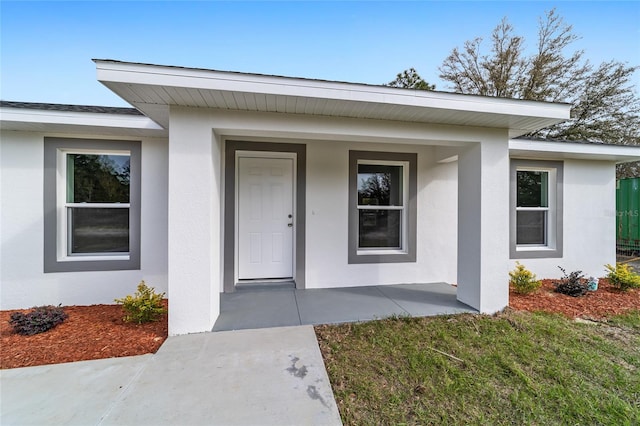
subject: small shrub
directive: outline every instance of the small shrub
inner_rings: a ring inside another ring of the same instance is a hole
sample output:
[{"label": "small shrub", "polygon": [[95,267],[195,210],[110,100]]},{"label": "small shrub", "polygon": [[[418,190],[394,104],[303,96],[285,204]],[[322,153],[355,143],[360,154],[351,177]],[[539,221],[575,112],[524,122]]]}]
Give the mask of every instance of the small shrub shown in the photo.
[{"label": "small shrub", "polygon": [[157,320],[157,318],[167,312],[162,303],[165,293],[156,294],[153,287],[148,287],[143,280],[139,284],[136,292],[133,296],[129,295],[122,299],[115,299],[115,303],[122,304],[126,314],[123,321],[130,322],[143,323]]},{"label": "small shrub", "polygon": [[21,312],[15,312],[11,314],[9,322],[17,334],[26,335],[33,335],[45,332],[53,328],[69,317],[60,306],[56,307],[52,306],[35,307],[29,312],[25,314]]},{"label": "small shrub", "polygon": [[574,297],[582,296],[588,293],[588,283],[585,283],[583,271],[575,271],[567,275],[566,270],[559,266],[558,267],[563,273],[563,277],[559,280],[553,282],[556,292],[568,295]]},{"label": "small shrub", "polygon": [[606,277],[613,286],[620,290],[625,291],[634,288],[640,288],[640,275],[633,272],[633,271],[629,265],[620,263],[616,263],[615,267],[608,264],[604,267],[609,271]]},{"label": "small shrub", "polygon": [[514,288],[514,292],[521,294],[528,294],[534,292],[539,289],[542,283],[536,279],[536,275],[526,269],[524,265],[523,265],[516,261],[516,267],[513,271],[509,272],[510,283]]}]

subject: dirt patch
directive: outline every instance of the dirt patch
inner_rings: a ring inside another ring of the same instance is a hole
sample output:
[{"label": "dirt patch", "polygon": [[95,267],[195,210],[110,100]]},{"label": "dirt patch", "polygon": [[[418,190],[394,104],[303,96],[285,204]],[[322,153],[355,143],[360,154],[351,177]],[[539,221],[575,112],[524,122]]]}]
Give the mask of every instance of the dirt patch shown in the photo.
[{"label": "dirt patch", "polygon": [[581,297],[573,297],[554,292],[553,280],[545,279],[541,287],[537,292],[527,295],[519,295],[510,288],[510,307],[520,310],[533,311],[543,311],[563,314],[570,318],[594,318],[599,319],[633,310],[640,309],[640,289],[634,289],[624,292],[619,291],[605,279],[599,279],[598,290]]},{"label": "dirt patch", "polygon": [[[47,332],[30,336],[23,336],[15,333],[8,322],[12,311],[0,311],[0,365],[1,369],[71,362],[75,361],[130,356],[156,352],[168,336],[168,323],[166,313],[159,321],[143,324],[130,324],[123,321],[124,314],[121,305],[92,305],[90,306],[68,306],[63,308],[69,317],[61,324]],[[26,313],[30,310],[18,310]]]}]

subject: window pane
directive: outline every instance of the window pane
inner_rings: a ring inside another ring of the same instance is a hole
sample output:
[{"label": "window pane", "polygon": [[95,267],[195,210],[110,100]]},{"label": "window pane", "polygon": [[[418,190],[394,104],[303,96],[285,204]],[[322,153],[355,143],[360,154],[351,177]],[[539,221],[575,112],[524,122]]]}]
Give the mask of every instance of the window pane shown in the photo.
[{"label": "window pane", "polygon": [[398,210],[359,210],[359,248],[378,248],[401,249],[401,217],[402,211]]},{"label": "window pane", "polygon": [[547,211],[518,211],[516,219],[517,233],[516,244],[533,244],[546,245],[546,225]]},{"label": "window pane", "polygon": [[126,155],[103,155],[81,154],[67,154],[67,203],[129,203],[130,171],[130,157]]},{"label": "window pane", "polygon": [[71,230],[71,254],[129,252],[129,208],[69,208],[71,216],[70,224]]},{"label": "window pane", "polygon": [[517,171],[517,207],[548,207],[548,172],[544,171]]},{"label": "window pane", "polygon": [[358,164],[358,205],[402,206],[403,200],[403,166]]}]

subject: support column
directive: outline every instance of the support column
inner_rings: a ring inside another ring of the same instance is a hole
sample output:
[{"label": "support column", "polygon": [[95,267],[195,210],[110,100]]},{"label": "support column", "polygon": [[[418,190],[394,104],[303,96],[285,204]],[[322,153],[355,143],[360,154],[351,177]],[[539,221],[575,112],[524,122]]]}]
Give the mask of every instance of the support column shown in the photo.
[{"label": "support column", "polygon": [[168,252],[169,335],[210,331],[219,315],[220,250],[221,152],[220,143],[214,138],[209,113],[193,109],[171,107],[170,116],[169,147]]},{"label": "support column", "polygon": [[508,305],[509,231],[509,163],[508,138],[506,134],[498,134],[489,139],[460,151],[458,165],[458,280],[457,299],[483,313],[494,313]]}]

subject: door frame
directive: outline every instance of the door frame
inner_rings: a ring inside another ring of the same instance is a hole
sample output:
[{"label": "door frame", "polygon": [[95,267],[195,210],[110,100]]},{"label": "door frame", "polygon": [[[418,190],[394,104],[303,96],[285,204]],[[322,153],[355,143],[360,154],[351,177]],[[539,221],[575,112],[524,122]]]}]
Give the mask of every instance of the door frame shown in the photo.
[{"label": "door frame", "polygon": [[277,153],[282,153],[284,158],[295,157],[294,164],[294,231],[293,280],[297,289],[305,289],[305,257],[306,189],[306,145],[297,143],[282,143],[227,140],[225,144],[224,200],[223,261],[223,292],[228,293],[234,292],[237,281],[237,191],[236,186],[238,154],[250,153],[254,156],[262,154],[266,156],[277,157]]},{"label": "door frame", "polygon": [[[240,263],[239,258],[240,248],[238,243],[240,236],[240,213],[239,209],[240,203],[240,186],[239,188],[240,172],[239,164],[241,158],[277,159],[292,160],[292,178],[291,195],[292,199],[291,214],[294,219],[297,218],[296,199],[296,153],[286,152],[260,151],[243,151],[237,150],[235,161],[236,167],[235,184],[235,223],[234,236],[236,243],[235,248],[234,283],[246,282],[240,279]],[[292,256],[291,260],[292,266],[291,273],[291,277],[286,279],[278,278],[267,278],[254,280],[250,279],[246,281],[260,281],[264,282],[271,281],[295,280],[296,275],[296,271],[295,267],[296,263],[295,255],[296,251],[296,233],[297,229],[294,225],[293,230],[291,245],[292,243]]]}]

